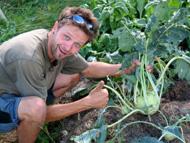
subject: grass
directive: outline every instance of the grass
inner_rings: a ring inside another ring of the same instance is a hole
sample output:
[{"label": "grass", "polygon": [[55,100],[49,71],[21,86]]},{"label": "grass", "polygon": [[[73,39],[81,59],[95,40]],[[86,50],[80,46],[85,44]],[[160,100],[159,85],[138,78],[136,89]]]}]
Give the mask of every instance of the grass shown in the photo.
[{"label": "grass", "polygon": [[44,28],[49,29],[51,28],[55,20],[57,19],[58,15],[64,7],[69,6],[78,6],[85,3],[85,1],[83,0],[9,0],[11,1],[4,0],[0,0],[0,7],[8,20],[8,22],[1,22],[0,25],[0,43],[20,33],[34,29],[40,28]]}]

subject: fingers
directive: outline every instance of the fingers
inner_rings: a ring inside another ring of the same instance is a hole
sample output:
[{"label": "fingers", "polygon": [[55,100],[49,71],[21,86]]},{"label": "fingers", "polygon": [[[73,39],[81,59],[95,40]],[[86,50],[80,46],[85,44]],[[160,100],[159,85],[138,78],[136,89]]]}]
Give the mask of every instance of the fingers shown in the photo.
[{"label": "fingers", "polygon": [[109,99],[108,93],[107,89],[100,89],[99,91],[94,93],[91,97],[93,96],[93,101],[92,99],[93,104],[90,105],[92,105],[96,108],[103,108],[107,106]]},{"label": "fingers", "polygon": [[99,90],[103,88],[104,84],[104,81],[103,80],[99,82],[96,87],[95,90]]},{"label": "fingers", "polygon": [[153,68],[152,65],[148,65],[147,64],[146,69],[149,73],[152,73],[153,72]]},{"label": "fingers", "polygon": [[131,66],[123,70],[123,73],[126,74],[130,74],[135,71],[136,67],[140,65],[141,64],[139,60],[135,59],[134,61],[133,59]]},{"label": "fingers", "polygon": [[101,80],[97,85],[89,94],[89,96],[87,96],[86,95],[85,100],[88,100],[84,103],[88,103],[86,104],[88,105],[92,108],[102,108],[106,106],[108,102],[109,98],[108,94],[109,96],[109,94],[107,89],[103,88],[104,84],[103,80],[102,82]]},{"label": "fingers", "polygon": [[100,81],[96,86],[91,92],[91,93],[96,92],[97,92],[102,89],[104,85],[104,81]]},{"label": "fingers", "polygon": [[132,66],[134,66],[135,67],[140,65],[141,64],[139,60],[136,59],[132,61]]}]

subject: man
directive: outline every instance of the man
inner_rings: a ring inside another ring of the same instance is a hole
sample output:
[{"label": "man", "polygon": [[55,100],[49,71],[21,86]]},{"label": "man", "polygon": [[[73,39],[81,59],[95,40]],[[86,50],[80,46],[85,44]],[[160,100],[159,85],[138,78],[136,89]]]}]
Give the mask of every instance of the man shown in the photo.
[{"label": "man", "polygon": [[[91,11],[87,9],[75,7],[68,7],[62,11],[58,19],[51,30],[49,31],[42,29],[35,30],[21,34],[3,43],[0,47],[0,126],[0,132],[7,132],[17,127],[18,139],[20,143],[34,143],[42,125],[46,122],[59,120],[76,113],[93,108],[101,108],[105,107],[108,101],[108,91],[103,88],[104,83],[101,81],[96,88],[91,91],[88,96],[74,102],[67,104],[46,105],[47,96],[53,96],[58,97],[64,94],[69,89],[78,83],[80,76],[99,78],[109,75],[113,76],[118,74],[121,64],[110,64],[99,62],[88,63],[78,54],[79,50],[87,43],[94,39],[98,30],[98,24],[97,20],[93,15]],[[133,63],[133,65],[125,71],[130,73],[136,67],[137,63]]]}]

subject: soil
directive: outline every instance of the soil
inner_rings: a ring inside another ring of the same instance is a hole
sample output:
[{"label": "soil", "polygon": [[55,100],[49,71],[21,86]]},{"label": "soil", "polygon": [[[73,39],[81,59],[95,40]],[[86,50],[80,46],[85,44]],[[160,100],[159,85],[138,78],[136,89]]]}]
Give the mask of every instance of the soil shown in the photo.
[{"label": "soil", "polygon": [[[187,114],[190,114],[190,97],[189,93],[190,89],[190,85],[185,81],[180,81],[175,82],[169,89],[163,97],[163,99],[161,103],[160,110],[166,117],[171,125],[177,121],[181,117]],[[95,127],[96,121],[101,110],[94,109],[89,111],[83,112],[66,118],[58,123],[53,123],[54,127],[61,122],[63,129],[60,133],[60,138],[55,142],[66,143],[74,143],[69,139],[73,136],[79,135],[84,132]],[[119,135],[121,143],[130,143],[136,138],[145,136],[149,136],[154,137],[158,139],[161,135],[161,131],[149,125],[143,124],[136,124],[126,127]],[[149,118],[145,115],[135,114],[127,118],[121,125],[135,121],[144,121],[151,122],[157,125],[162,127],[166,126],[166,122],[163,117],[160,113],[156,113]],[[120,112],[115,109],[109,109],[104,115],[107,124],[113,123],[119,119],[123,116]],[[187,143],[190,143],[190,123],[183,123],[182,126],[185,139]],[[107,140],[109,140],[115,136],[117,127],[109,128],[107,135]],[[168,142],[163,139],[161,140],[165,143],[180,143],[178,139]],[[114,143],[120,142],[118,140],[114,140]]]},{"label": "soil", "polygon": [[[48,128],[50,135],[55,134],[56,129],[60,128],[56,133],[59,133],[59,137],[53,140],[57,143],[75,143],[69,139],[73,136],[79,135],[82,133],[95,127],[95,124],[101,110],[95,109],[93,110],[85,111],[66,118],[64,120],[51,123],[48,124]],[[169,89],[163,97],[163,99],[161,103],[160,110],[166,117],[171,125],[177,121],[181,117],[187,114],[190,114],[190,97],[189,93],[190,89],[190,85],[185,81],[180,81],[175,82]],[[149,125],[143,124],[134,124],[126,127],[119,135],[120,140],[115,140],[111,143],[132,143],[132,140],[139,137],[149,136],[154,137],[158,139],[161,135],[161,131]],[[125,124],[136,121],[144,121],[151,122],[159,126],[166,126],[166,123],[160,113],[156,113],[149,118],[147,116],[139,114],[134,114],[123,121],[121,125],[125,125]],[[104,115],[107,125],[111,124],[115,122],[122,117],[123,117],[122,113],[118,110],[110,108]],[[63,103],[69,102],[73,101],[72,94],[77,89],[83,89],[86,85],[91,86],[88,80],[84,82],[86,83],[81,83],[74,89],[70,92],[68,92],[66,96],[57,101]],[[190,143],[190,122],[182,124],[183,131],[186,141],[186,143]],[[14,130],[14,134],[8,136],[4,136],[4,137],[0,135],[0,143],[8,143],[16,141],[14,135],[16,133]],[[118,126],[114,126],[113,128],[109,128],[107,134],[107,140],[111,139],[115,136],[117,132]],[[168,142],[161,140],[165,143],[181,143],[178,139]],[[78,100],[75,97],[74,100]]]}]

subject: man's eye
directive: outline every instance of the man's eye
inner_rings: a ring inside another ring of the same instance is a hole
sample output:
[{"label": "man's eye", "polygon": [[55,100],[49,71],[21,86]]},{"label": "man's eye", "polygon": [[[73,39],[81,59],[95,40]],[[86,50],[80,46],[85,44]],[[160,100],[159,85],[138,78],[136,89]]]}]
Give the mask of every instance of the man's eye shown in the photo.
[{"label": "man's eye", "polygon": [[74,44],[75,48],[80,49],[81,47],[82,46],[78,43],[76,43]]},{"label": "man's eye", "polygon": [[64,40],[68,41],[69,40],[72,38],[68,37],[70,36],[64,35]]}]

